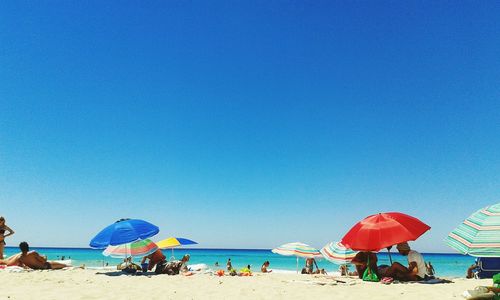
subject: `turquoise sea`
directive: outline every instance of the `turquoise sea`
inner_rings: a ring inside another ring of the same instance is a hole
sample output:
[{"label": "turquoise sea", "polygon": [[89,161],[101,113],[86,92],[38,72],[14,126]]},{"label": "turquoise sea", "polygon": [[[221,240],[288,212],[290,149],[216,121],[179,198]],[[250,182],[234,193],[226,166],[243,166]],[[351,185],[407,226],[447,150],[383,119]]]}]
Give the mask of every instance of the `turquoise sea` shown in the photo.
[{"label": "turquoise sea", "polygon": [[[264,261],[270,260],[270,269],[296,271],[296,258],[283,256],[275,254],[268,250],[242,249],[199,249],[201,248],[189,249],[180,248],[175,250],[174,255],[178,258],[187,253],[191,256],[190,264],[197,264],[203,263],[216,270],[215,263],[218,262],[221,268],[225,268],[226,260],[231,257],[233,266],[238,269],[250,264],[253,270],[259,270],[261,265]],[[111,266],[118,264],[122,260],[103,256],[101,250],[85,248],[40,248],[33,247],[31,249],[47,256],[49,260],[59,260],[64,256],[65,259],[71,259],[74,266],[84,264],[89,267],[102,267],[107,264]],[[424,257],[426,261],[431,261],[434,266],[438,276],[455,277],[464,277],[467,269],[474,261],[474,257],[466,256],[458,254],[447,254],[423,253]],[[336,271],[339,267],[325,260],[319,260],[318,264],[320,268],[324,268],[328,271]],[[381,252],[378,254],[379,260],[379,264],[389,264],[389,259],[386,252]],[[398,261],[406,265],[406,258],[396,253],[392,253],[393,261]],[[18,252],[18,247],[6,247],[5,252],[6,257]],[[170,250],[163,251],[168,258],[173,255]],[[299,267],[301,268],[304,263],[304,259],[299,259]],[[134,262],[139,262],[141,258],[134,258]]]}]

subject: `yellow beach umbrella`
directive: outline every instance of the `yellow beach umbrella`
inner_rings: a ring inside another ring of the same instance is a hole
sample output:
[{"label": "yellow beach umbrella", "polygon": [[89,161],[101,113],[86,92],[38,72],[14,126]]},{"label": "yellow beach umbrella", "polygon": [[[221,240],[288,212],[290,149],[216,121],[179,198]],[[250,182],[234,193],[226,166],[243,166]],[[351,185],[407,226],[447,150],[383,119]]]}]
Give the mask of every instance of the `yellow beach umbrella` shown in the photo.
[{"label": "yellow beach umbrella", "polygon": [[199,244],[196,242],[188,239],[182,238],[170,237],[168,238],[160,241],[155,244],[161,249],[167,249],[171,248],[172,250],[172,256],[173,258],[174,249],[175,247],[179,247],[185,245],[190,245]]}]

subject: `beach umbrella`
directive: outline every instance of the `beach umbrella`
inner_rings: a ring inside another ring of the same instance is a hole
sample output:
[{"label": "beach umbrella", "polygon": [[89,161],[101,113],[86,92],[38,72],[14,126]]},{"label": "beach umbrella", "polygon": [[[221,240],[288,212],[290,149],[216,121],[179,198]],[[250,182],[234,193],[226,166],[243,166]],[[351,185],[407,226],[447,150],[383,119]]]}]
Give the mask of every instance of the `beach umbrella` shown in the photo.
[{"label": "beach umbrella", "polygon": [[155,244],[161,249],[167,249],[171,248],[172,252],[172,258],[174,255],[174,248],[186,245],[191,245],[198,244],[197,242],[185,238],[175,237],[170,237],[168,238],[160,241]]},{"label": "beach umbrella", "polygon": [[346,277],[348,275],[347,264],[351,263],[352,259],[356,256],[357,252],[344,246],[341,242],[330,242],[321,249],[320,250],[321,254],[329,261],[336,264],[345,266]]},{"label": "beach umbrella", "polygon": [[139,240],[145,239],[155,235],[159,232],[159,228],[152,224],[143,220],[135,219],[121,219],[106,227],[93,238],[90,242],[90,247],[94,248],[103,249],[110,245],[115,246],[130,243]]},{"label": "beach umbrella", "polygon": [[410,241],[414,241],[431,228],[418,219],[409,215],[397,212],[389,212],[387,213],[381,213],[369,216],[354,225],[342,239],[342,244],[351,249],[359,251],[378,251],[386,247],[389,252],[389,257],[392,265],[392,259],[390,255],[390,248],[399,243]]},{"label": "beach umbrella", "polygon": [[137,256],[145,256],[150,254],[154,252],[158,249],[157,245],[152,241],[148,239],[143,240],[139,240],[131,243],[114,246],[108,246],[103,252],[103,256],[109,256],[117,258],[126,258],[132,256],[132,257]]},{"label": "beach umbrella", "polygon": [[333,263],[340,265],[345,265],[350,263],[355,256],[356,256],[357,252],[344,246],[341,242],[330,242],[321,249],[320,252],[324,257],[324,258]]},{"label": "beach umbrella", "polygon": [[316,249],[306,244],[299,242],[290,243],[284,244],[272,250],[272,252],[278,254],[286,256],[296,256],[297,264],[297,274],[298,272],[298,261],[299,257],[306,258],[317,258],[319,259],[323,257],[320,252]]},{"label": "beach umbrella", "polygon": [[500,257],[500,203],[498,203],[479,210],[474,213],[449,234],[445,240],[448,245],[453,248],[464,254],[479,257]]}]

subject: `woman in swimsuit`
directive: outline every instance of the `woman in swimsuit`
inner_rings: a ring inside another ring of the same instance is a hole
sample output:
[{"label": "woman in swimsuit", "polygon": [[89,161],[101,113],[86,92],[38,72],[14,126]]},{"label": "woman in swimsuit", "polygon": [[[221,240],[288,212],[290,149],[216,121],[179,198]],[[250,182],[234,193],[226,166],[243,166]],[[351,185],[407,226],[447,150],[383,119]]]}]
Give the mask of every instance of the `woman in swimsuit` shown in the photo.
[{"label": "woman in swimsuit", "polygon": [[[6,243],[5,242],[5,238],[14,234],[14,231],[9,227],[5,224],[5,218],[2,216],[0,216],[0,259],[3,259],[4,257],[4,248]],[[6,231],[8,231],[7,235],[6,232]]]}]

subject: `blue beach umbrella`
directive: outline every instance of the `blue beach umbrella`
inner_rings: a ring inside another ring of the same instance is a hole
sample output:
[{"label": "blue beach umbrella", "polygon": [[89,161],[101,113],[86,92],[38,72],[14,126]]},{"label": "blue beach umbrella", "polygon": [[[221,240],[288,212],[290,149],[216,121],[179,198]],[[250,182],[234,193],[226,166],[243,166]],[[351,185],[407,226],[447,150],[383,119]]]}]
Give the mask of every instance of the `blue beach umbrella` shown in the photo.
[{"label": "blue beach umbrella", "polygon": [[111,246],[121,245],[148,238],[155,235],[159,232],[159,228],[152,224],[143,220],[135,219],[121,219],[105,228],[94,237],[90,242],[90,247],[101,249]]}]

